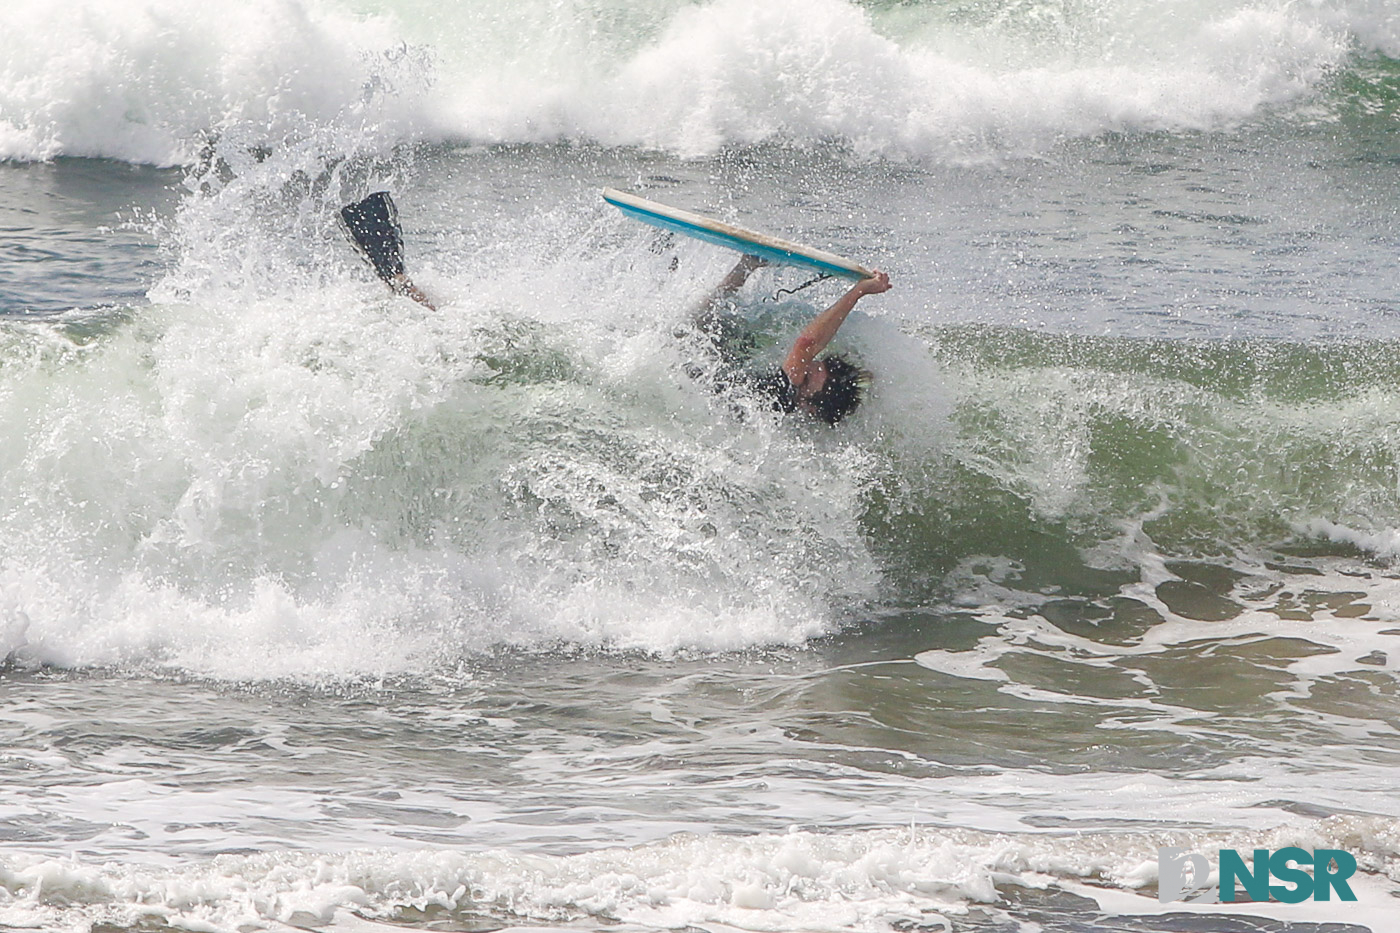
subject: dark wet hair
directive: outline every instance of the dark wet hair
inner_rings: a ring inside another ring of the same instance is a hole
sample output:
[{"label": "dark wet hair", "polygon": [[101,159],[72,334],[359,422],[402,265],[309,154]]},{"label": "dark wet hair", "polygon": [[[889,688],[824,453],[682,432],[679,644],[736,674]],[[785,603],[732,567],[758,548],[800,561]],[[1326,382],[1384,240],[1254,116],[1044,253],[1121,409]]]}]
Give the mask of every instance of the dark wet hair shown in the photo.
[{"label": "dark wet hair", "polygon": [[829,425],[834,426],[858,407],[871,380],[871,374],[839,356],[824,357],[827,375],[821,391],[809,397],[806,401],[815,416]]},{"label": "dark wet hair", "polygon": [[761,399],[767,399],[774,411],[790,414],[805,406],[815,417],[833,427],[858,407],[872,379],[871,373],[856,366],[840,356],[823,357],[827,373],[826,379],[820,392],[802,401],[797,390],[781,367],[753,378],[750,384],[755,395]]}]

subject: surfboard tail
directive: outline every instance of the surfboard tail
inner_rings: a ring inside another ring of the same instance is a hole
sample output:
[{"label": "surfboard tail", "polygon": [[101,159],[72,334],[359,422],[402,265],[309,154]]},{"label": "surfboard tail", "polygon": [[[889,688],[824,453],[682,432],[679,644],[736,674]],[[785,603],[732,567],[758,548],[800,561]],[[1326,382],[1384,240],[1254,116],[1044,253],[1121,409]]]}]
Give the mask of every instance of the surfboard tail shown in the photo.
[{"label": "surfboard tail", "polygon": [[396,288],[404,281],[406,270],[403,255],[403,240],[396,207],[388,191],[380,191],[342,208],[339,213],[342,225],[362,256],[382,280]]}]

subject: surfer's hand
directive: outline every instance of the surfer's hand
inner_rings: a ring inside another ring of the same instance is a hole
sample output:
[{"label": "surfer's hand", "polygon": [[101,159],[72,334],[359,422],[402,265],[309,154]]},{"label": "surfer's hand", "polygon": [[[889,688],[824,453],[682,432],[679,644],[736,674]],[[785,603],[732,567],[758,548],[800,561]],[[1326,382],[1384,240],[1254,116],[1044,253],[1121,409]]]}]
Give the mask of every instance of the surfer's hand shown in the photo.
[{"label": "surfer's hand", "polygon": [[870,277],[860,280],[856,286],[860,290],[862,295],[884,293],[892,288],[888,274],[879,270],[875,270]]},{"label": "surfer's hand", "polygon": [[703,303],[703,307],[709,307],[719,300],[735,293],[742,287],[751,273],[757,268],[767,264],[766,261],[755,255],[745,253],[716,289]]}]

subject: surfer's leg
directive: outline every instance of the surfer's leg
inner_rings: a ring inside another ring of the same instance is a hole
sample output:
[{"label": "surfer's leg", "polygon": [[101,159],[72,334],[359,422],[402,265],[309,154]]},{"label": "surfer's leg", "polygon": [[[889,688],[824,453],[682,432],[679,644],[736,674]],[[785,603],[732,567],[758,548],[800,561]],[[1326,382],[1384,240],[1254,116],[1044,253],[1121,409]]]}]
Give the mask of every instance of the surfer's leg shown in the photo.
[{"label": "surfer's leg", "polygon": [[423,291],[416,286],[405,274],[389,284],[392,288],[433,311],[437,310],[435,306]]},{"label": "surfer's leg", "polygon": [[378,276],[396,292],[407,296],[432,310],[436,310],[430,300],[408,277],[403,258],[403,240],[394,203],[389,193],[385,191],[374,193],[362,200],[345,206],[340,210],[340,218],[344,228],[362,255],[370,264]]}]

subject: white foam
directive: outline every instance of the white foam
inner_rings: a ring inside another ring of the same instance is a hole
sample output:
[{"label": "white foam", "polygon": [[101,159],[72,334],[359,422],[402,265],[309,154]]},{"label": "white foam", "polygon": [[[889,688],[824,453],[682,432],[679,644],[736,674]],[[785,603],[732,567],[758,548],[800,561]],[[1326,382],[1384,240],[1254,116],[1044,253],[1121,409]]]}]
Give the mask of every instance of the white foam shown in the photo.
[{"label": "white foam", "polygon": [[1394,51],[1400,26],[1384,0],[1358,0],[1338,5],[1250,2],[1172,4],[1169,16],[1152,0],[1077,5],[1024,3],[1011,15],[944,19],[937,6],[869,12],[848,0],[719,0],[699,5],[628,2],[569,10],[538,0],[426,11],[413,3],[388,3],[374,16],[333,0],[241,0],[213,19],[177,0],[80,0],[59,5],[25,0],[0,9],[0,32],[13,38],[0,53],[0,158],[45,159],[60,155],[99,156],[165,164],[192,160],[206,137],[239,126],[257,127],[263,143],[284,145],[310,123],[374,136],[381,146],[422,138],[517,142],[591,138],[610,145],[660,147],[684,154],[713,153],[722,146],[775,140],[807,145],[838,139],[867,155],[961,160],[1040,149],[1060,138],[1118,131],[1226,128],[1277,106],[1303,100],[1360,45]]},{"label": "white foam", "polygon": [[[801,643],[838,625],[844,606],[875,595],[880,574],[860,529],[861,490],[868,462],[859,445],[759,418],[740,432],[712,395],[679,375],[680,351],[668,330],[630,320],[632,308],[584,287],[566,300],[548,301],[508,286],[526,277],[508,269],[476,292],[474,313],[427,314],[369,300],[347,283],[317,292],[250,299],[275,273],[280,240],[221,238],[223,197],[197,201],[182,217],[182,234],[196,242],[139,323],[50,367],[41,357],[5,370],[0,387],[34,401],[0,413],[0,433],[18,441],[0,452],[0,470],[27,479],[0,492],[8,548],[0,573],[4,650],[29,663],[166,665],[232,679],[370,677],[431,668],[494,645],[574,644],[665,652]],[[572,376],[497,382],[488,359],[558,360]],[[540,346],[512,346],[520,330],[537,335]],[[567,327],[544,327],[540,315],[574,319]],[[619,314],[599,321],[598,306]]]},{"label": "white foam", "polygon": [[[217,16],[181,0],[85,0],[59,4],[18,0],[0,9],[0,32],[8,37],[0,57],[0,159],[45,159],[60,155],[105,157],[160,164],[188,162],[196,156],[203,137],[238,123],[257,124],[269,140],[277,139],[306,117],[352,125],[372,124],[393,137],[409,132],[399,115],[414,111],[412,82],[402,77],[406,69],[392,58],[398,41],[382,20],[360,17],[317,0],[243,0],[225,5]],[[374,88],[393,82],[395,101],[389,108]]]},{"label": "white foam", "polygon": [[[402,908],[477,911],[493,917],[555,923],[590,917],[663,929],[700,926],[754,930],[885,931],[894,923],[930,922],[983,905],[996,912],[1008,884],[1040,889],[1059,886],[1097,899],[1116,913],[1151,914],[1174,908],[1135,894],[1155,881],[1156,847],[1174,844],[1200,851],[1224,847],[1347,847],[1358,855],[1363,873],[1353,879],[1363,901],[1331,905],[1332,919],[1384,927],[1386,903],[1400,880],[1376,869],[1398,851],[1395,821],[1335,818],[1261,833],[1061,834],[993,834],[968,830],[925,828],[824,833],[802,831],[754,836],[677,836],[655,844],[558,856],[498,852],[364,851],[341,854],[269,853],[167,869],[10,855],[0,861],[0,922],[18,926],[74,927],[103,922],[129,924],[146,917],[190,929],[262,928],[281,923],[338,925],[342,911],[351,910],[368,920],[394,918]],[[1223,905],[1217,914],[1312,918],[1308,906],[1288,914],[1282,905]]]},{"label": "white foam", "polygon": [[1392,559],[1400,556],[1400,530],[1390,529],[1368,532],[1324,519],[1317,518],[1295,525],[1298,533],[1321,538],[1352,546],[1382,558]]},{"label": "white foam", "polygon": [[[500,93],[480,93],[485,77],[446,51],[445,123],[467,137],[491,140],[544,140],[581,135],[615,145],[658,147],[689,155],[712,153],[724,145],[778,140],[805,144],[839,138],[864,155],[969,159],[1011,151],[1034,151],[1057,138],[1115,131],[1223,128],[1306,94],[1349,54],[1349,38],[1341,15],[1320,16],[1287,4],[1193,5],[1163,17],[1153,4],[1131,0],[1068,12],[1060,7],[1022,10],[1024,17],[968,25],[934,20],[933,7],[912,25],[896,11],[873,15],[845,0],[784,0],[758,5],[734,0],[681,7],[648,39],[611,62],[592,59],[568,76],[528,69],[523,57],[508,71],[513,81],[492,75]],[[1049,39],[1042,25],[1064,16],[1062,40]]]}]

